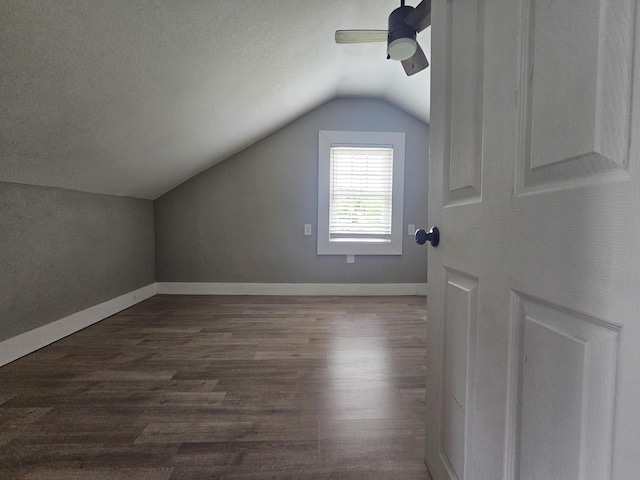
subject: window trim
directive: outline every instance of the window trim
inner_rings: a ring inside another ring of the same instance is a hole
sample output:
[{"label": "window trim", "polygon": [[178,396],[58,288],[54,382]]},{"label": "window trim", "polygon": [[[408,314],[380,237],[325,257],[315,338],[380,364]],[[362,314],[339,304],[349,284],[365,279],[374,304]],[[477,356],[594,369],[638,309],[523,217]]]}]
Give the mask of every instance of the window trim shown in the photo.
[{"label": "window trim", "polygon": [[[319,135],[318,191],[317,255],[402,255],[403,231],[404,173],[405,151],[405,132],[371,132],[349,131],[334,131],[320,130]],[[329,231],[330,175],[330,150],[331,146],[392,147],[393,151],[392,212],[392,218],[391,241],[382,243],[330,240]]]}]

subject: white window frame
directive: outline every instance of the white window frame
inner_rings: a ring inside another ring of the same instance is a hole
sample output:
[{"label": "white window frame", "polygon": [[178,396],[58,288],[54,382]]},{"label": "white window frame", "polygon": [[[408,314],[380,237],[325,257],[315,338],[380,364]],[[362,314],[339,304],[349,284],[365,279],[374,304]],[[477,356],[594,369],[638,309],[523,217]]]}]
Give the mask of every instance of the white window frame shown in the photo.
[{"label": "white window frame", "polygon": [[[405,132],[376,132],[332,131],[320,130],[319,135],[318,200],[317,255],[402,255],[403,229],[404,172],[405,150]],[[337,239],[330,240],[329,229],[330,182],[330,150],[332,146],[383,147],[391,147],[393,151],[392,210],[392,225],[390,242],[373,242],[341,241]]]}]

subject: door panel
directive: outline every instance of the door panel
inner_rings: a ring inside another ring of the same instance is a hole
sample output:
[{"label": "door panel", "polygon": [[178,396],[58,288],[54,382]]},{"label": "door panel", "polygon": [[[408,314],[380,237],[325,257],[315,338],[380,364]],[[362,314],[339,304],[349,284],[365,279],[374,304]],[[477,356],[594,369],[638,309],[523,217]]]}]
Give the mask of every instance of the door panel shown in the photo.
[{"label": "door panel", "polygon": [[447,282],[446,286],[445,337],[444,361],[445,369],[443,390],[445,394],[443,417],[442,436],[443,454],[457,478],[464,478],[465,462],[465,444],[467,425],[469,420],[467,405],[473,403],[469,397],[472,392],[466,386],[472,382],[475,361],[474,357],[478,309],[478,286],[477,279],[452,271],[446,271]]},{"label": "door panel", "polygon": [[590,0],[579,3],[544,0],[526,0],[522,10],[522,30],[521,56],[523,68],[520,89],[523,108],[522,160],[519,166],[519,191],[529,192],[538,190],[542,186],[554,185],[561,187],[584,184],[607,179],[628,180],[625,170],[628,164],[629,153],[631,89],[631,70],[633,50],[633,2],[629,0],[610,2],[603,0]]},{"label": "door panel", "polygon": [[618,327],[587,316],[516,295],[516,328],[520,333],[517,363],[521,366],[517,383],[520,395],[519,414],[519,446],[520,468],[515,478],[529,479],[570,478],[595,480],[611,478],[612,438],[614,416],[614,398],[616,387],[616,359],[618,355]]},{"label": "door panel", "polygon": [[[459,0],[451,5],[450,27],[452,34],[450,38],[450,47],[453,52],[450,65],[451,73],[450,122],[449,126],[451,138],[456,140],[450,143],[450,152],[445,163],[446,197],[444,201],[446,206],[460,202],[478,201],[481,197],[482,167],[481,145],[482,139],[481,121],[482,115],[482,84],[483,58],[482,53],[483,23],[481,19],[483,12],[483,0]],[[473,8],[468,7],[473,3]]]},{"label": "door panel", "polygon": [[637,162],[640,155],[640,40],[638,0],[594,0],[557,2],[552,0],[445,0],[432,3],[432,103],[430,137],[429,220],[440,228],[440,246],[429,248],[428,274],[426,459],[434,480],[630,480],[640,473],[640,417],[636,413],[640,400],[640,248],[640,179]]}]

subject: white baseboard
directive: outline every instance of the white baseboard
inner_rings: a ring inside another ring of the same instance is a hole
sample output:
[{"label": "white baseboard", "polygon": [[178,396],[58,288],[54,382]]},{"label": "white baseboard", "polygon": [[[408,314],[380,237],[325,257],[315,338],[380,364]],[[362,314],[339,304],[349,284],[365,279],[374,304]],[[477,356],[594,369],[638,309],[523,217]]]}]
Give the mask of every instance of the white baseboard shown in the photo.
[{"label": "white baseboard", "polygon": [[76,332],[149,298],[156,295],[156,284],[154,283],[99,304],[6,340],[0,343],[0,367],[17,359]]},{"label": "white baseboard", "polygon": [[345,284],[257,283],[210,283],[188,282],[157,282],[157,294],[200,295],[276,295],[321,296],[405,296],[426,295],[426,283],[368,284]]}]

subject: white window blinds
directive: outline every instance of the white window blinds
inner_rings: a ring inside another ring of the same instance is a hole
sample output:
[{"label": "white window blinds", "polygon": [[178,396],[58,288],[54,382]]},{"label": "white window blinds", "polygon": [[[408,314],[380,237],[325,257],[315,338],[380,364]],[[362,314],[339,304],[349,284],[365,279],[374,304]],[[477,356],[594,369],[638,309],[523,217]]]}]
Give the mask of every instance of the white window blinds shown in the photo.
[{"label": "white window blinds", "polygon": [[330,178],[329,233],[332,239],[367,241],[387,241],[391,238],[392,220],[393,154],[393,147],[378,146],[374,147],[330,146]]}]

